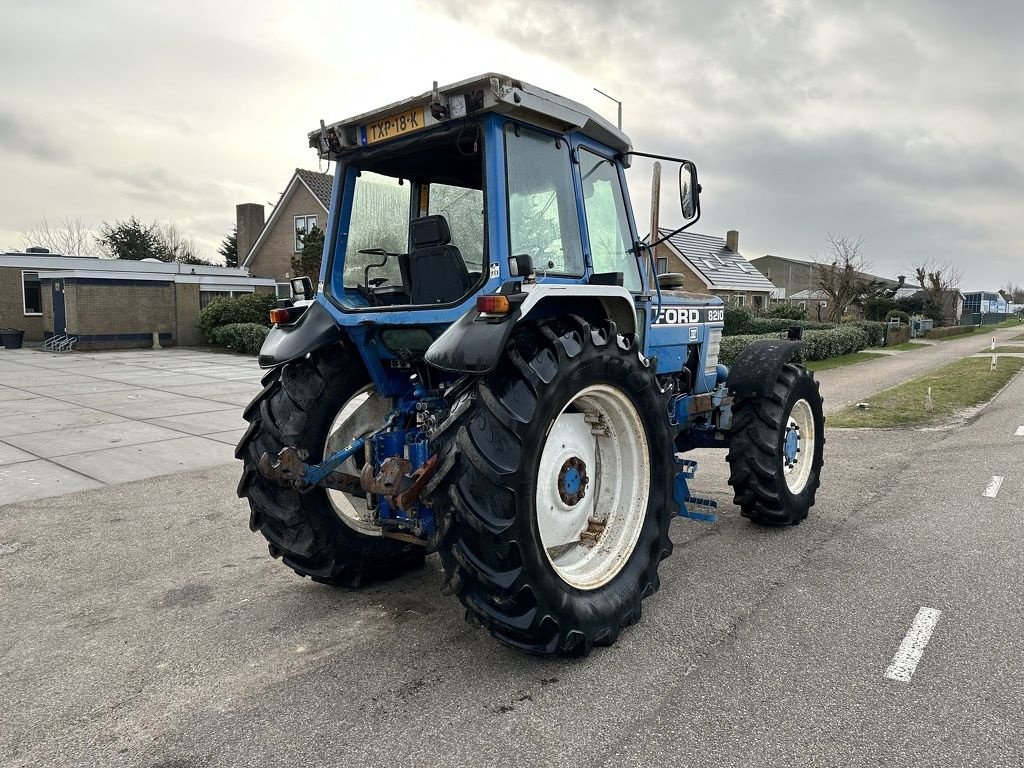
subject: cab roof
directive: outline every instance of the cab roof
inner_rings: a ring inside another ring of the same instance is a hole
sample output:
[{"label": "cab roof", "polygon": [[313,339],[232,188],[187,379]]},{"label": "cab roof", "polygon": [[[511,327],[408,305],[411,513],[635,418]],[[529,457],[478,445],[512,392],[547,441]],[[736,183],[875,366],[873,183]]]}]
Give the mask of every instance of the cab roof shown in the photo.
[{"label": "cab roof", "polygon": [[[310,146],[318,150],[321,158],[336,159],[350,151],[460,119],[489,112],[507,115],[531,124],[561,132],[577,131],[625,156],[626,165],[632,146],[628,137],[618,128],[589,108],[571,100],[508,76],[494,73],[488,73],[439,88],[435,84],[433,89],[417,96],[330,124],[321,123],[321,127],[309,134]],[[401,131],[388,122],[406,117]]]}]

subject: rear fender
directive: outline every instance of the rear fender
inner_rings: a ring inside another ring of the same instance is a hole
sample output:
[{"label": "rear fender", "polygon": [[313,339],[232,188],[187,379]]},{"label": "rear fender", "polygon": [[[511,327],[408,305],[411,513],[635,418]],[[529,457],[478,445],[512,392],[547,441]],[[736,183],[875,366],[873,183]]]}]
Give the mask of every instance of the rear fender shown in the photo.
[{"label": "rear fender", "polygon": [[801,342],[784,340],[763,340],[754,342],[742,350],[730,368],[726,382],[729,390],[735,397],[764,397],[770,395],[783,366],[792,359],[801,346]]},{"label": "rear fender", "polygon": [[318,302],[313,302],[296,323],[285,326],[274,326],[268,334],[260,350],[259,357],[259,365],[263,368],[272,368],[294,360],[327,345],[340,342],[343,337],[342,331],[328,311]]},{"label": "rear fender", "polygon": [[427,351],[425,357],[428,363],[443,370],[455,373],[488,373],[495,368],[516,325],[526,319],[576,314],[590,321],[610,319],[615,322],[620,333],[634,333],[636,329],[636,316],[632,296],[626,289],[616,286],[597,286],[573,284],[526,285],[527,296],[511,314],[501,319],[484,318],[474,309],[469,311],[437,338]]}]

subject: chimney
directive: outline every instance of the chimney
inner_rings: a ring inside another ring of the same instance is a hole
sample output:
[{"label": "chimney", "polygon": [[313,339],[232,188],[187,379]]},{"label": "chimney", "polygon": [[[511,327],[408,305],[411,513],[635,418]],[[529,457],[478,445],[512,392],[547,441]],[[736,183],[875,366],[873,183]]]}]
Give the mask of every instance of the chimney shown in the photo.
[{"label": "chimney", "polygon": [[726,249],[734,253],[738,253],[738,242],[739,234],[737,230],[729,230],[726,234]]},{"label": "chimney", "polygon": [[265,221],[264,205],[255,203],[236,204],[236,223],[237,243],[238,265],[241,266],[264,228]]}]

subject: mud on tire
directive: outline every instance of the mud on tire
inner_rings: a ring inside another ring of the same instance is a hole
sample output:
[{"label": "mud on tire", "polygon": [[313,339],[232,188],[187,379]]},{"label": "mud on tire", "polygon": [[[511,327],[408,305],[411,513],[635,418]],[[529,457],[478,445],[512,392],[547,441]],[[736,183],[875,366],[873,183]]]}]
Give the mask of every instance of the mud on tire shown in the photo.
[{"label": "mud on tire", "polygon": [[[673,514],[670,499],[672,448],[663,396],[655,378],[654,365],[647,366],[640,357],[635,336],[618,335],[614,324],[593,328],[580,319],[528,322],[516,330],[494,373],[479,378],[452,411],[457,415],[436,439],[440,455],[453,467],[431,491],[431,501],[449,526],[439,549],[450,587],[465,607],[468,622],[484,626],[500,642],[535,654],[585,656],[596,645],[612,645],[622,629],[640,620],[642,600],[658,591],[658,563],[672,551],[667,529]],[[580,590],[561,577],[544,549],[535,507],[538,465],[548,431],[573,395],[597,384],[628,397],[646,433],[650,473],[648,501],[636,541],[624,565],[599,587]]]},{"label": "mud on tire", "polygon": [[[771,526],[796,525],[806,518],[810,508],[814,503],[823,464],[824,422],[819,386],[811,373],[801,366],[786,363],[782,368],[769,396],[740,398],[733,407],[733,417],[727,460],[730,466],[730,483],[735,491],[734,503],[740,507],[742,515],[759,524]],[[790,417],[801,402],[808,404],[807,420],[813,432],[813,446],[809,448],[806,440],[799,461],[809,462],[807,475],[798,483],[787,481],[787,470],[783,449]]]},{"label": "mud on tire", "polygon": [[407,569],[421,565],[425,556],[423,547],[359,533],[342,521],[321,487],[304,494],[263,477],[257,465],[264,452],[274,457],[286,444],[307,450],[311,462],[321,461],[330,426],[345,402],[370,381],[360,362],[338,347],[327,347],[269,372],[263,379],[264,388],[245,409],[243,416],[250,423],[234,453],[243,463],[243,472],[237,491],[239,497],[248,499],[251,511],[250,528],[263,534],[269,542],[269,552],[299,574],[326,583],[356,587],[368,580],[392,578]]}]

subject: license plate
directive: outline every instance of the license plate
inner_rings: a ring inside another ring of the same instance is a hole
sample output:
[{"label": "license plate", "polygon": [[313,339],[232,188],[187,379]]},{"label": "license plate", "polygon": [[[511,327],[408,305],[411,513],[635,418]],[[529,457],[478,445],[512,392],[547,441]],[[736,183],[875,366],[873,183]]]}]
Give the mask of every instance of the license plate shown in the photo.
[{"label": "license plate", "polygon": [[360,127],[360,145],[367,145],[386,140],[425,128],[423,106],[403,112],[399,113],[369,124]]}]

